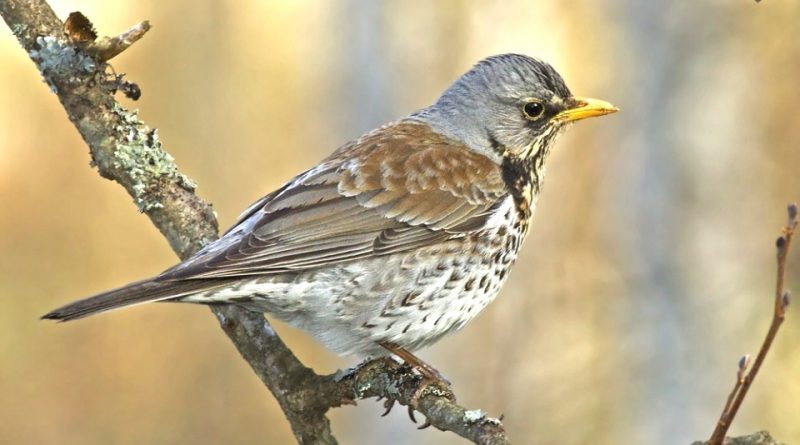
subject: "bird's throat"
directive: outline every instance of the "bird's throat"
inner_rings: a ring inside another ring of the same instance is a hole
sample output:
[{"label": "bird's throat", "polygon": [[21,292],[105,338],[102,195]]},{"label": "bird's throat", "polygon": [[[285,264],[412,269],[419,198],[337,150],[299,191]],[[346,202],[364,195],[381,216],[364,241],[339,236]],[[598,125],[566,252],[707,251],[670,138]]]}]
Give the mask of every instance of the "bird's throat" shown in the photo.
[{"label": "bird's throat", "polygon": [[[532,214],[532,209],[540,189],[540,179],[542,175],[543,160],[539,160],[538,156],[526,157],[520,157],[508,154],[503,158],[502,169],[503,178],[514,200],[517,211],[521,219],[528,220]],[[541,153],[541,157],[544,157],[545,153]]]}]

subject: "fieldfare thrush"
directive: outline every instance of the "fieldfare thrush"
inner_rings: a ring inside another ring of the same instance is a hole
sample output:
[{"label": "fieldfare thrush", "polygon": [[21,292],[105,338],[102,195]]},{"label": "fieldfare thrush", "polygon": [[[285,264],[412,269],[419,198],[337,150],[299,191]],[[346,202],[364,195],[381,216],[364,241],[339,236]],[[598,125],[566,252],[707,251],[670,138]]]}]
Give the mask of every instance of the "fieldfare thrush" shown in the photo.
[{"label": "fieldfare thrush", "polygon": [[143,302],[168,301],[207,304],[228,303],[271,314],[310,333],[331,350],[341,354],[383,354],[388,349],[428,375],[432,371],[409,353],[463,327],[493,300],[506,279],[528,229],[542,183],[545,161],[556,138],[572,121],[613,113],[618,109],[604,101],[574,97],[558,73],[550,65],[525,55],[507,54],[485,58],[451,85],[434,104],[346,143],[326,159],[251,205],[224,235],[188,259],[158,275],[60,307],[42,318],[67,321]]}]

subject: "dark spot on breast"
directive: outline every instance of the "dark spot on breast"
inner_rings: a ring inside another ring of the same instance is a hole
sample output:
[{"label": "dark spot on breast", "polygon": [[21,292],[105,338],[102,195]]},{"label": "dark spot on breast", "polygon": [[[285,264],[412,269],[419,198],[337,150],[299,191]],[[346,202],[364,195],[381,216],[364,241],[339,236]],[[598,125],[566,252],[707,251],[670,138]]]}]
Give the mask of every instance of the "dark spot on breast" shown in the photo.
[{"label": "dark spot on breast", "polygon": [[513,235],[509,237],[507,244],[509,248],[514,250],[518,249],[519,245],[518,237],[515,235]]},{"label": "dark spot on breast", "polygon": [[459,281],[463,279],[464,278],[464,274],[462,269],[453,269],[450,276],[448,280],[451,282],[454,281]]},{"label": "dark spot on breast", "polygon": [[413,300],[421,295],[421,291],[416,290],[408,293],[404,298],[401,303],[402,306],[408,306],[412,304],[413,304]]},{"label": "dark spot on breast", "polygon": [[464,286],[464,290],[466,291],[470,291],[473,290],[475,283],[475,279],[474,277],[467,280]]}]

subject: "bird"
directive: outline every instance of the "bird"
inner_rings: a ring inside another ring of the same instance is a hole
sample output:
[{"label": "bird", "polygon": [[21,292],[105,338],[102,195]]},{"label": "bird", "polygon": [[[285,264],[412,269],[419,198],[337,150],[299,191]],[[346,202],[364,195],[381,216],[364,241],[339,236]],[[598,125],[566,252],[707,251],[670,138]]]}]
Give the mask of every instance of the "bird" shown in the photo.
[{"label": "bird", "polygon": [[347,142],[325,159],[249,206],[228,231],[186,260],[154,276],[62,306],[44,315],[44,319],[67,321],[137,304],[160,301],[206,304],[233,304],[270,315],[307,331],[334,353],[370,356],[392,353],[430,377],[438,374],[412,353],[463,327],[492,302],[507,279],[529,227],[541,189],[547,159],[556,138],[574,121],[614,113],[619,109],[605,101],[574,96],[554,67],[538,59],[520,54],[501,54],[481,60],[446,89],[434,104]]}]

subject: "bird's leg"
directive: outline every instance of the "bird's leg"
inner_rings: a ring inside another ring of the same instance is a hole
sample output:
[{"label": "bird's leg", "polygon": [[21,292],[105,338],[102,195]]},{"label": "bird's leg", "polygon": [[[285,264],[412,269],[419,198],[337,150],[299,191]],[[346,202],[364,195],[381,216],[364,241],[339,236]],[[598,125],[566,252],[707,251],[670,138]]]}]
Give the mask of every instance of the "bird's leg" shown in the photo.
[{"label": "bird's leg", "polygon": [[[429,386],[435,385],[448,390],[448,398],[455,400],[454,395],[449,391],[450,383],[440,372],[423,361],[407,350],[394,343],[386,342],[379,342],[378,344],[396,356],[400,358],[413,369],[415,369],[422,375],[422,381],[409,402],[409,416],[414,423],[416,422],[413,412],[416,408],[419,399]],[[427,420],[420,429],[431,425],[427,422]]]},{"label": "bird's leg", "polygon": [[421,373],[425,377],[432,380],[442,382],[446,384],[446,386],[450,386],[450,382],[437,370],[417,357],[412,353],[396,344],[388,342],[379,342],[379,345],[403,360],[407,364]]}]

